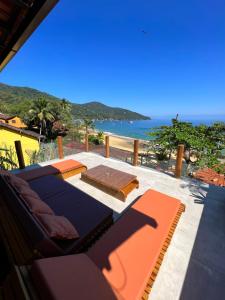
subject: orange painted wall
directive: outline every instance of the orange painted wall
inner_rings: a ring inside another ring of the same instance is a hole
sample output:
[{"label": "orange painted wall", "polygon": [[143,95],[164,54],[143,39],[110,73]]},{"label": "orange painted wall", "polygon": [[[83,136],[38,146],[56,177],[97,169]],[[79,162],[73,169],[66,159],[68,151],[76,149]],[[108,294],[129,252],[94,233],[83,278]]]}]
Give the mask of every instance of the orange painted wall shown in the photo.
[{"label": "orange painted wall", "polygon": [[18,128],[25,128],[27,127],[20,118],[16,116],[17,117],[13,117],[13,118],[6,121],[2,119],[0,119],[1,122],[5,123]]}]

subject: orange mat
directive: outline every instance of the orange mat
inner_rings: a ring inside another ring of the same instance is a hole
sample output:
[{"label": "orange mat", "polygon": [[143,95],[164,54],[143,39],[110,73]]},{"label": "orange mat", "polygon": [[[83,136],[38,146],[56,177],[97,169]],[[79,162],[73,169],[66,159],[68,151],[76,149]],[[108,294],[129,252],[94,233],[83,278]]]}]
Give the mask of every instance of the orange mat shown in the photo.
[{"label": "orange mat", "polygon": [[[64,179],[86,170],[87,168],[86,166],[79,162],[71,159],[67,160],[66,160],[55,163],[54,164],[29,170],[16,174],[19,177],[27,181],[33,180],[39,178],[43,176],[54,175],[58,175],[59,177],[63,177]],[[64,177],[63,174],[67,174]]]},{"label": "orange mat", "polygon": [[96,264],[115,291],[121,295],[124,299],[137,299],[146,298],[151,288],[153,282],[162,260],[164,254],[168,245],[174,229],[181,213],[185,209],[179,200],[153,190],[149,190],[126,212],[88,252],[87,254],[91,259]]}]

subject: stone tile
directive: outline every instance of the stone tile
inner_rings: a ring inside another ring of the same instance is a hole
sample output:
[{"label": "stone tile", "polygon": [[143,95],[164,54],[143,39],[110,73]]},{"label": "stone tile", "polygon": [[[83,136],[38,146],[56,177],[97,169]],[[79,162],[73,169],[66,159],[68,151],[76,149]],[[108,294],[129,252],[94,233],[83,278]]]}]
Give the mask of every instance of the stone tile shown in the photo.
[{"label": "stone tile", "polygon": [[[113,168],[136,175],[140,182],[140,188],[131,192],[124,203],[84,182],[80,181],[80,175],[77,175],[67,180],[72,184],[113,209],[115,219],[128,208],[135,199],[149,189],[153,189],[177,198],[181,200],[186,206],[185,212],[181,217],[153,287],[150,298],[154,300],[164,300],[189,299],[193,300],[210,299],[221,299],[225,298],[225,262],[224,258],[225,248],[225,189],[219,187],[213,186],[194,180],[185,178],[177,179],[167,175],[151,169],[140,167],[134,167],[126,163],[117,160],[105,158],[90,152],[84,152],[64,158],[66,159],[71,158],[79,161],[85,164],[90,168],[102,164],[106,165]],[[52,162],[47,162],[41,165],[48,164]]]}]

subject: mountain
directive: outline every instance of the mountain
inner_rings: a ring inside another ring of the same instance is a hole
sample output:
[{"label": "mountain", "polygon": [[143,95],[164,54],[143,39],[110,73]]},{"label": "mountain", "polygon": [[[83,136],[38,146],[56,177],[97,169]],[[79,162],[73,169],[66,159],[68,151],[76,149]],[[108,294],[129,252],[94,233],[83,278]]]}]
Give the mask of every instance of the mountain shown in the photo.
[{"label": "mountain", "polygon": [[73,115],[77,117],[78,119],[85,115],[86,116],[91,118],[100,120],[104,119],[123,120],[139,120],[150,119],[150,118],[137,113],[132,111],[120,108],[114,107],[110,107],[99,102],[88,102],[90,103],[82,104],[73,104],[72,111]]},{"label": "mountain", "polygon": [[[83,104],[76,104],[70,101],[72,108],[72,114],[75,119],[81,119],[87,117],[93,119],[106,120],[104,119],[123,120],[144,120],[151,119],[148,117],[132,111],[116,107],[111,107],[103,104],[99,102],[91,102]],[[19,113],[19,109],[17,112],[15,107],[18,107],[26,101],[31,101],[36,99],[40,97],[44,97],[50,101],[60,101],[60,99],[47,93],[42,92],[35,89],[30,88],[26,87],[19,87],[11,86],[1,83],[0,84],[0,112],[1,110],[1,105],[7,106],[11,111]]]}]

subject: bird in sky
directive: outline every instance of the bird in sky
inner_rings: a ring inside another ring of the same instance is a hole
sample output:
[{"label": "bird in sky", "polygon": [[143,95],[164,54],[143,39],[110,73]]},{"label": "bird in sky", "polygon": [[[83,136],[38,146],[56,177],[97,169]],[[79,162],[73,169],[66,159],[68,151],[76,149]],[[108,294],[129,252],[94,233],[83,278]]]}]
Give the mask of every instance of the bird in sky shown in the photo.
[{"label": "bird in sky", "polygon": [[146,35],[149,33],[147,31],[143,29],[139,29],[139,31]]}]

